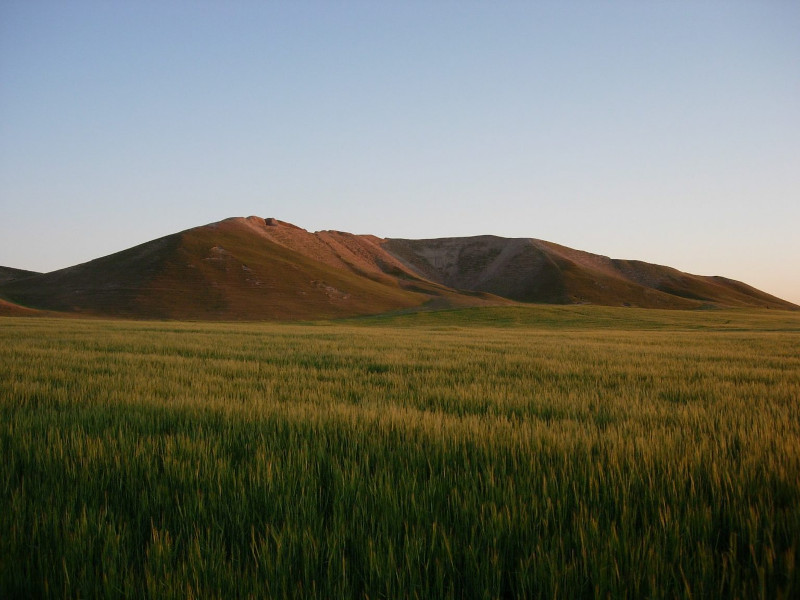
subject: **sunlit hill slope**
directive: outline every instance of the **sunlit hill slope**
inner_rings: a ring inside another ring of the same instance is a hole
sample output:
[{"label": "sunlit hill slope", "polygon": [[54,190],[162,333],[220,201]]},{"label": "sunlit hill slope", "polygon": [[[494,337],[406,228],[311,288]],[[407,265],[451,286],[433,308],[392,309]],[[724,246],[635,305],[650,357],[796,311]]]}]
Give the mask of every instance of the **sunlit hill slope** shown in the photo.
[{"label": "sunlit hill slope", "polygon": [[455,306],[505,302],[484,293],[463,294],[420,278],[380,248],[381,239],[336,232],[312,233],[274,219],[249,218],[229,219],[168,236],[73,267],[17,279],[0,284],[0,296],[17,305],[49,310],[130,317],[184,319],[319,319],[379,313],[424,305]]}]

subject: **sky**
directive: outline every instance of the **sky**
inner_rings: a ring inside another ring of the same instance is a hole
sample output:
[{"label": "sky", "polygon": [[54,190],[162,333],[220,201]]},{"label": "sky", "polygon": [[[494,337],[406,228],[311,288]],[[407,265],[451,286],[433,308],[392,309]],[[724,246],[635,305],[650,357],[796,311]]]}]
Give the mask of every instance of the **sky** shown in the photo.
[{"label": "sky", "polygon": [[275,217],[310,230],[333,229],[390,237],[423,238],[489,234],[537,238],[612,257],[644,260],[703,275],[725,275],[800,304],[800,2],[668,1],[455,2],[450,0],[386,2],[336,0],[279,2],[205,0],[158,2],[4,0],[0,5],[0,265],[50,272],[185,229],[233,216]]}]

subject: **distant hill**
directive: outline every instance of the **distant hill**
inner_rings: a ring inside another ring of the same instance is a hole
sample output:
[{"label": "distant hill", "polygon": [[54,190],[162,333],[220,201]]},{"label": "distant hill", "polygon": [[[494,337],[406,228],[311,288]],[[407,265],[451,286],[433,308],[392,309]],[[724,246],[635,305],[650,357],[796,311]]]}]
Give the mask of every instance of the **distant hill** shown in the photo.
[{"label": "distant hill", "polygon": [[0,266],[0,284],[40,274],[36,272],[8,267]]},{"label": "distant hill", "polygon": [[335,232],[310,233],[290,224],[271,219],[251,217],[229,219],[168,236],[79,265],[0,284],[0,296],[19,305],[55,311],[140,318],[239,320],[258,319],[292,320],[330,318],[379,313],[422,306],[468,306],[508,301],[483,293],[461,294],[441,285],[421,279],[382,249],[378,238]]},{"label": "distant hill", "polygon": [[514,301],[549,303],[585,303],[670,308],[731,307],[760,307],[796,310],[796,306],[738,282],[722,278],[691,275],[670,268],[636,261],[614,260],[534,239],[509,239],[492,236],[422,240],[387,239],[335,231],[310,232],[277,219],[233,218],[173,234],[93,261],[44,274],[0,267],[0,315],[35,309],[94,315],[146,318],[220,320],[287,320],[333,318],[413,309],[508,304]]},{"label": "distant hill", "polygon": [[432,280],[454,288],[487,292],[522,302],[557,303],[588,303],[613,306],[620,305],[654,308],[757,307],[796,310],[798,306],[731,279],[688,274],[669,267],[631,260],[620,260],[576,250],[541,240],[520,238],[510,239],[491,236],[418,240],[393,239],[385,241],[384,248],[417,272]]},{"label": "distant hill", "polygon": [[[40,311],[22,306],[6,300],[0,294],[0,316],[38,316],[44,313]],[[0,266],[0,286],[6,283],[40,274],[36,272],[8,267]]]}]

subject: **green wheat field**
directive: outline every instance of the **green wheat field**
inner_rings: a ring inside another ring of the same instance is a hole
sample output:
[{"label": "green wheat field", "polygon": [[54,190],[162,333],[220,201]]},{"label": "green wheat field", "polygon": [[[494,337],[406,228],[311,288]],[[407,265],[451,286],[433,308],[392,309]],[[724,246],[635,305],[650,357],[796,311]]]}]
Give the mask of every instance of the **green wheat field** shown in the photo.
[{"label": "green wheat field", "polygon": [[796,598],[800,590],[800,314],[773,311],[679,311],[537,306],[455,310],[304,324],[228,324],[0,318],[0,598],[110,598]]}]

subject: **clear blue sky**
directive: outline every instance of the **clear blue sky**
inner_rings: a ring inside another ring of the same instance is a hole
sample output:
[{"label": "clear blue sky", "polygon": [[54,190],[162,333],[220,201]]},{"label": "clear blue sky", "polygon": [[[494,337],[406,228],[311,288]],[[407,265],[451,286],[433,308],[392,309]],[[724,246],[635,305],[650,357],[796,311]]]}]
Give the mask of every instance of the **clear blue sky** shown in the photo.
[{"label": "clear blue sky", "polygon": [[274,216],[311,230],[328,229],[412,238],[491,234],[513,237],[535,237],[618,258],[637,258],[700,274],[730,276],[800,304],[800,2],[371,2],[221,2],[56,2],[3,0],[0,4],[0,265],[47,271],[96,258],[169,233],[232,216]]}]

